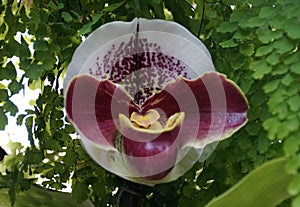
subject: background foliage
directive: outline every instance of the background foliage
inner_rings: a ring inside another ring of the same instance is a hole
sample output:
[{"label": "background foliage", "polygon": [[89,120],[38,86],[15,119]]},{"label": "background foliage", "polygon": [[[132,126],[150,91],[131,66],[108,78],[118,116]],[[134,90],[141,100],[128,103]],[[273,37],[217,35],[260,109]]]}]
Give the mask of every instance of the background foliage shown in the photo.
[{"label": "background foliage", "polygon": [[[73,199],[79,203],[89,198],[96,206],[116,206],[124,192],[134,191],[139,193],[138,202],[144,206],[205,206],[210,200],[224,192],[235,184],[249,172],[271,159],[284,156],[289,159],[285,167],[286,172],[295,175],[293,181],[289,184],[288,191],[293,198],[284,202],[279,206],[300,206],[300,155],[299,151],[300,141],[300,60],[299,46],[300,34],[300,4],[295,0],[117,0],[106,1],[100,0],[15,0],[2,0],[0,8],[0,129],[4,131],[8,121],[7,116],[14,116],[18,125],[24,124],[28,131],[28,140],[32,146],[25,149],[18,143],[11,144],[12,154],[5,159],[5,169],[2,168],[0,188],[7,188],[10,196],[10,203],[14,204],[18,192],[27,190],[37,181],[37,177],[44,178],[43,187],[59,190],[65,188],[67,182],[71,182]],[[197,164],[185,176],[174,182],[153,187],[137,186],[107,172],[92,161],[82,148],[73,127],[68,123],[64,112],[62,82],[66,69],[74,51],[81,42],[82,38],[104,23],[117,20],[130,21],[136,16],[141,17],[173,20],[183,25],[203,41],[211,53],[217,70],[235,81],[241,87],[249,101],[248,124],[232,137],[219,143],[217,148],[207,161]],[[12,100],[14,95],[29,89],[24,85],[42,90],[39,96],[34,102],[34,110],[28,110],[23,114],[18,113],[18,108]],[[17,56],[19,60],[15,65],[10,58]]]}]

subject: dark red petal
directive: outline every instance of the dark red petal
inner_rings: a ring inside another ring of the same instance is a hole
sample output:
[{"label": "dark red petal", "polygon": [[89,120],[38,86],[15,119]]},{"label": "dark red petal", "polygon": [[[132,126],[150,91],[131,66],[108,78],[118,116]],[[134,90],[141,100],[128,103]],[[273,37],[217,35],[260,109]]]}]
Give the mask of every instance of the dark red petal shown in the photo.
[{"label": "dark red petal", "polygon": [[72,79],[66,93],[66,111],[69,118],[84,137],[98,144],[105,146],[109,145],[114,146],[114,138],[117,132],[117,126],[119,113],[128,114],[136,107],[129,103],[131,100],[124,90],[107,80],[100,81],[89,75],[81,75]]},{"label": "dark red petal", "polygon": [[143,142],[139,142],[123,136],[123,141],[125,153],[129,162],[131,163],[131,167],[138,176],[150,180],[156,180],[161,179],[166,176],[176,163],[177,153],[180,147],[177,143],[178,135],[180,126],[176,126],[172,131],[163,132],[155,139],[151,141]]},{"label": "dark red petal", "polygon": [[176,162],[178,151],[181,149],[180,142],[182,138],[180,129],[182,123],[184,119],[184,113],[178,113],[173,116],[172,122],[170,121],[168,126],[163,128],[153,129],[144,129],[138,128],[133,125],[128,118],[123,115],[120,115],[120,126],[121,132],[123,136],[123,141],[124,151],[127,156],[126,157],[130,164],[131,168],[138,177],[142,177],[149,180],[156,180],[161,179],[166,176],[171,169],[172,169]]},{"label": "dark red petal", "polygon": [[229,80],[223,75],[216,72],[209,72],[194,80],[187,80],[183,78],[179,78],[174,82],[169,84],[160,92],[149,98],[142,107],[145,112],[151,108],[153,108],[162,112],[168,117],[180,111],[185,112],[186,116],[183,126],[183,131],[186,131],[186,142],[191,142],[191,140],[203,140],[205,139],[215,141],[229,136],[247,122],[246,113],[248,108],[247,101],[240,89],[235,84],[235,83]]},{"label": "dark red petal", "polygon": [[[210,111],[210,108],[213,101],[215,106],[214,110],[224,112],[224,106],[226,106],[226,112],[240,112],[244,113],[248,108],[247,101],[241,90],[232,80],[226,79],[225,75],[214,72],[207,72],[201,77],[195,80],[190,81],[185,79],[185,81],[189,86],[197,99],[198,104],[201,112],[206,111]],[[225,92],[225,99],[223,99],[223,92]]]}]

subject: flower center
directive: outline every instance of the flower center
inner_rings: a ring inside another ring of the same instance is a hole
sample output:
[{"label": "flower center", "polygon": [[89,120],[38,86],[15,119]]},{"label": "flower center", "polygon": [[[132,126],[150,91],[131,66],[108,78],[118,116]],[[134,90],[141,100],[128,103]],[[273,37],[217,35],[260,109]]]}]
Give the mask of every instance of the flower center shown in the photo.
[{"label": "flower center", "polygon": [[136,126],[142,128],[149,128],[154,124],[158,122],[156,121],[160,118],[160,114],[156,111],[157,110],[151,109],[147,111],[145,115],[138,114],[137,112],[133,112],[130,117],[130,119],[135,125]]}]

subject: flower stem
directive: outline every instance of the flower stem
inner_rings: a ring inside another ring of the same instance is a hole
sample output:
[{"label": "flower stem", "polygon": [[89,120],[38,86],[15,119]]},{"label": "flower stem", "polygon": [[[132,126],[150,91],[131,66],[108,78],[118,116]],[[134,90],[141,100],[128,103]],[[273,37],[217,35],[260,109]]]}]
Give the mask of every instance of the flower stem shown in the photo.
[{"label": "flower stem", "polygon": [[140,196],[139,192],[141,187],[141,185],[136,183],[130,182],[128,182],[128,186],[125,187],[121,189],[118,196],[118,200],[117,207],[137,207],[141,206],[139,200],[140,202]]}]

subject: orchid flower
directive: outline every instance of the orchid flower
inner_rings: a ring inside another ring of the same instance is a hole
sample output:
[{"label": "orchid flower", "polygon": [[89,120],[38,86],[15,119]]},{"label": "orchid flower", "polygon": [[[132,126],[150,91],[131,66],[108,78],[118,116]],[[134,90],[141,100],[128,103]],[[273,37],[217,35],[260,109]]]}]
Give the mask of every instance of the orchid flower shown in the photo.
[{"label": "orchid flower", "polygon": [[205,157],[202,153],[205,146],[211,143],[215,143],[230,136],[245,124],[247,120],[246,113],[248,106],[247,101],[242,92],[235,83],[215,71],[210,54],[202,42],[183,27],[176,23],[162,20],[149,20],[137,18],[130,22],[114,22],[103,25],[91,34],[77,49],[68,68],[64,83],[66,112],[70,121],[75,127],[88,154],[100,165],[109,171],[128,180],[139,183],[149,185],[173,181],[189,170],[199,159]]}]

